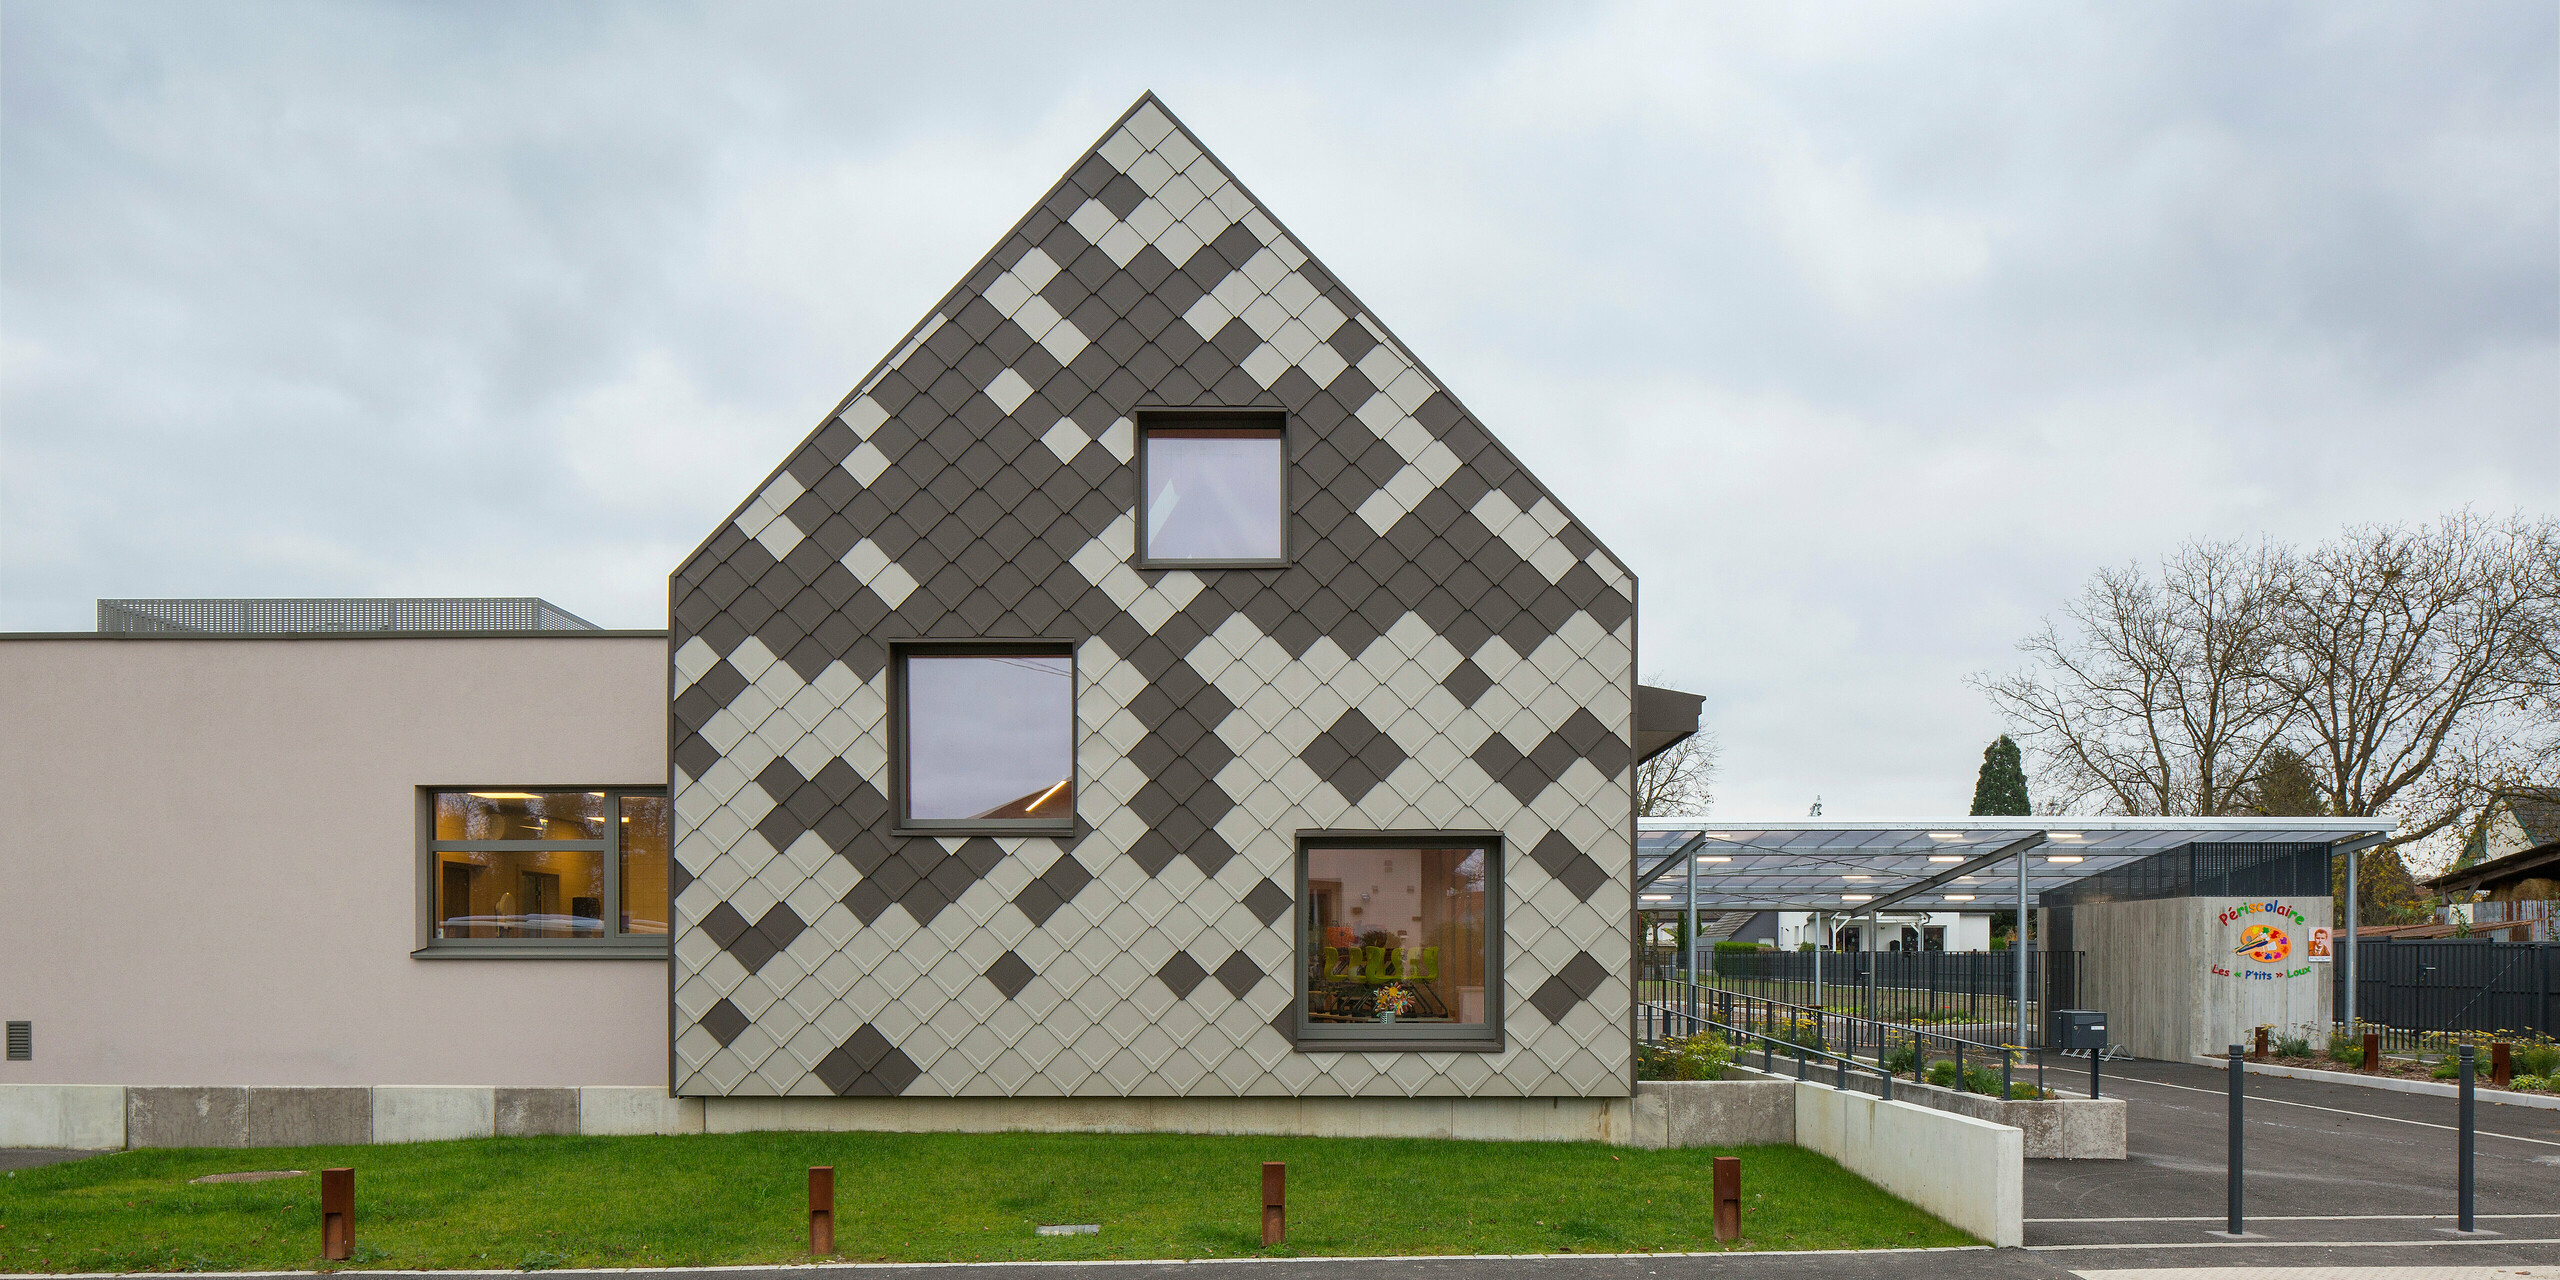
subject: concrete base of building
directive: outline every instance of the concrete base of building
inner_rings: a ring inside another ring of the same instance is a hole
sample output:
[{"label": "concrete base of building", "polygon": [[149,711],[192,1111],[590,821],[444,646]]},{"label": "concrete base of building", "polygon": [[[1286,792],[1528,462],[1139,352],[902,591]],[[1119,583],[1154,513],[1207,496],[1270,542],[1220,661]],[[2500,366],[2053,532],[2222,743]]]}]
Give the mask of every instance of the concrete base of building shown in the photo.
[{"label": "concrete base of building", "polygon": [[1632,1103],[1632,1145],[1649,1148],[1781,1144],[1794,1142],[1794,1082],[1779,1080],[1639,1082]]},{"label": "concrete base of building", "polygon": [[706,1100],[705,1127],[709,1132],[862,1130],[908,1132],[1137,1132],[1629,1143],[1633,1130],[1628,1098],[727,1098]]},{"label": "concrete base of building", "polygon": [[0,1084],[0,1147],[93,1150],[160,1147],[250,1147],[364,1144],[552,1134],[678,1134],[704,1131],[703,1100],[671,1098],[658,1087],[509,1088],[505,1087],[144,1087]]}]

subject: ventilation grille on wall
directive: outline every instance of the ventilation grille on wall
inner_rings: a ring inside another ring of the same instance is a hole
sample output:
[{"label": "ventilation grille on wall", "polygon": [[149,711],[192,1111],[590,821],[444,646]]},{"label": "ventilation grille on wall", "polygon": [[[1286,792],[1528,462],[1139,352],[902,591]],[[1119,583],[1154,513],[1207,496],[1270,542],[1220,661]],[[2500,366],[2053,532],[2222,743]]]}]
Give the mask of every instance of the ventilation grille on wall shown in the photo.
[{"label": "ventilation grille on wall", "polygon": [[6,1023],[6,1059],[10,1061],[30,1061],[32,1054],[32,1042],[31,1021],[11,1021]]}]

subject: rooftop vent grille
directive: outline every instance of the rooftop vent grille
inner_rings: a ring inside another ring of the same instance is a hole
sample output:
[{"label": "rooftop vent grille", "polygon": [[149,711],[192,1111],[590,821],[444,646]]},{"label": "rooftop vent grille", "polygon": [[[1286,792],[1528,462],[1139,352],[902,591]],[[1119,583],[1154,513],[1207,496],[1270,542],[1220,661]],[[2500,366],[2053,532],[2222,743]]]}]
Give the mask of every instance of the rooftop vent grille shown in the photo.
[{"label": "rooftop vent grille", "polygon": [[540,598],[315,598],[153,599],[97,600],[96,631],[103,633],[227,634],[274,634],[409,631],[514,631],[597,630],[595,625]]}]

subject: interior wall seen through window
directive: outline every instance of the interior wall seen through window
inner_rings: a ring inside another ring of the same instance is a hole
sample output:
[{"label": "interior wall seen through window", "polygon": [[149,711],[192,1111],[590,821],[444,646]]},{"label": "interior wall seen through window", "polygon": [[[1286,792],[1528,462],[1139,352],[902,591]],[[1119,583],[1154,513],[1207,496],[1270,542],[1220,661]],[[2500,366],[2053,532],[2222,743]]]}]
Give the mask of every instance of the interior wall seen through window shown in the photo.
[{"label": "interior wall seen through window", "polygon": [[1144,468],[1147,487],[1145,556],[1153,560],[1274,561],[1283,555],[1283,446],[1279,428],[1158,427],[1146,432]]},{"label": "interior wall seen through window", "polygon": [[1310,847],[1302,917],[1309,1021],[1319,1024],[1484,1025],[1486,1018],[1485,848]]}]

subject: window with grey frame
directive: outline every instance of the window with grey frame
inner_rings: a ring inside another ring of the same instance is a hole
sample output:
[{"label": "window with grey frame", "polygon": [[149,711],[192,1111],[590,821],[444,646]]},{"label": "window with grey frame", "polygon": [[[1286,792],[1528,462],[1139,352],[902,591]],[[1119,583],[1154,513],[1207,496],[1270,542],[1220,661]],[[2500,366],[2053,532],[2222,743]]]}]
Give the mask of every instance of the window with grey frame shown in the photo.
[{"label": "window with grey frame", "polygon": [[423,793],[424,824],[422,956],[665,956],[669,926],[669,805],[664,788],[483,788],[432,789]]},{"label": "window with grey frame", "polygon": [[1301,1048],[1321,1047],[1499,1051],[1501,1047],[1500,838],[1483,832],[1302,835],[1299,844],[1297,883],[1297,1039]]},{"label": "window with grey frame", "polygon": [[1066,642],[1003,642],[903,643],[892,650],[898,829],[928,834],[1063,834],[1073,831],[1075,806],[1074,651]]},{"label": "window with grey frame", "polygon": [[1277,567],[1287,564],[1287,463],[1284,419],[1274,414],[1186,411],[1140,414],[1138,468],[1141,494],[1139,559],[1142,566],[1185,567]]}]

